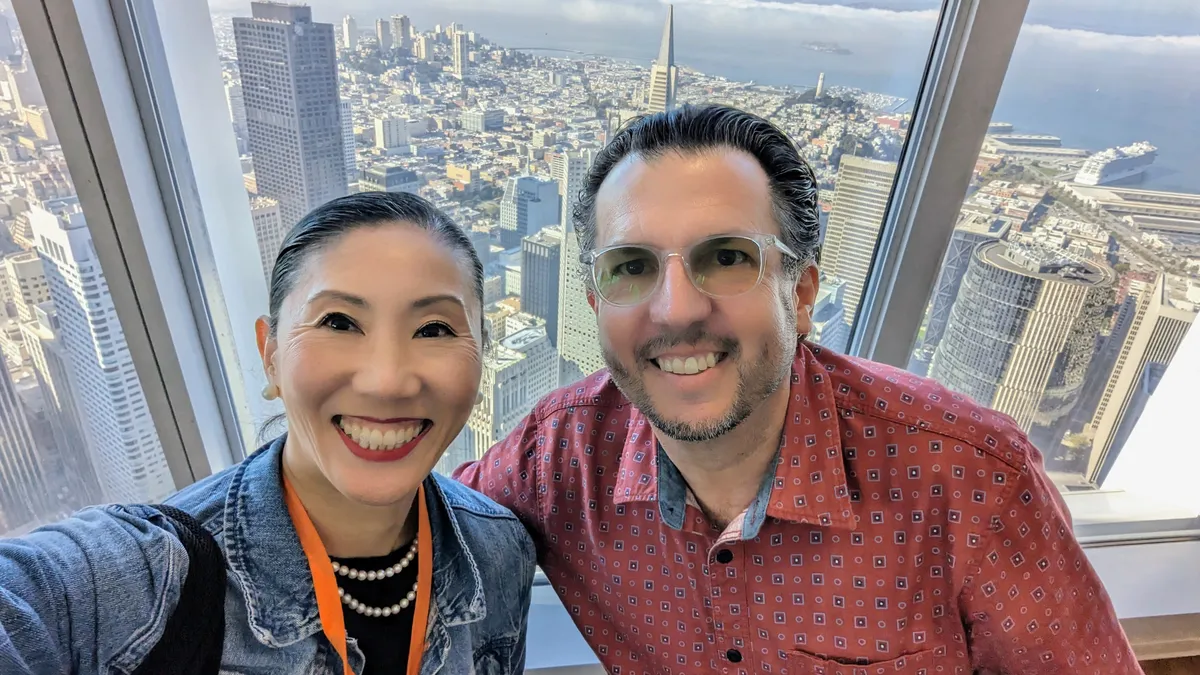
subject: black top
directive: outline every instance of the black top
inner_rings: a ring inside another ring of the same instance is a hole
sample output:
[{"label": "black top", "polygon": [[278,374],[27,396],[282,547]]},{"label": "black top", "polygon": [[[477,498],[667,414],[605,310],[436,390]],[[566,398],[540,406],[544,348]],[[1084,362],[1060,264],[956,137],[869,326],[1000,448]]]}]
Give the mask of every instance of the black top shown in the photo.
[{"label": "black top", "polygon": [[[366,616],[352,609],[344,603],[342,607],[348,636],[355,639],[365,658],[364,675],[394,675],[406,673],[413,625],[415,601],[397,614],[387,617]],[[359,602],[374,607],[389,607],[401,601],[412,590],[417,578],[419,554],[401,571],[392,577],[374,581],[353,579],[334,573],[338,586]],[[385,569],[401,561],[409,550],[409,543],[385,556],[366,558],[331,558],[341,565],[366,572]]]}]

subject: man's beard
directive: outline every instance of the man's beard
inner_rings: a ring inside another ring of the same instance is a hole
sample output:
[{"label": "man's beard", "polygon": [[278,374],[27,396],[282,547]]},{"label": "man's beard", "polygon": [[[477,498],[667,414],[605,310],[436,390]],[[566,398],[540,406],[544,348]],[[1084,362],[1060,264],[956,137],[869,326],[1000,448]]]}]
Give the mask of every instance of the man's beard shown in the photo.
[{"label": "man's beard", "polygon": [[[681,442],[698,443],[714,440],[734,430],[771,396],[788,377],[796,346],[795,335],[789,342],[783,334],[776,333],[763,345],[762,356],[752,364],[741,362],[742,351],[737,341],[712,335],[704,331],[698,324],[680,334],[659,336],[636,348],[634,369],[626,367],[614,353],[604,346],[603,357],[616,384],[623,393],[647,418],[655,428],[670,438]],[[657,367],[646,362],[650,354],[683,345],[701,344],[714,346],[715,351],[726,352],[725,360],[737,368],[738,378],[733,402],[722,416],[696,422],[666,418],[654,405],[645,387],[643,373],[646,368]],[[796,326],[793,318],[789,325]]]}]

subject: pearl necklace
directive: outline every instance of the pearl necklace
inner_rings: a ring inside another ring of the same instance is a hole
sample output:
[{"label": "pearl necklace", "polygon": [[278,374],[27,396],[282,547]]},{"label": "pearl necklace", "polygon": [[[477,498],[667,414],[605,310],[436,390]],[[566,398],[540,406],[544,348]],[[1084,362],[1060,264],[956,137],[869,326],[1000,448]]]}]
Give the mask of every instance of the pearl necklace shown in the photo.
[{"label": "pearl necklace", "polygon": [[[373,571],[361,571],[332,561],[333,570],[338,575],[352,579],[371,581],[375,581],[393,577],[411,564],[417,553],[417,542],[415,537],[406,554],[400,561],[385,569]],[[342,603],[362,615],[378,617],[385,617],[400,613],[415,601],[419,582],[414,582],[412,589],[399,602],[387,607],[376,607],[367,605],[354,598],[339,585],[338,590]]]}]

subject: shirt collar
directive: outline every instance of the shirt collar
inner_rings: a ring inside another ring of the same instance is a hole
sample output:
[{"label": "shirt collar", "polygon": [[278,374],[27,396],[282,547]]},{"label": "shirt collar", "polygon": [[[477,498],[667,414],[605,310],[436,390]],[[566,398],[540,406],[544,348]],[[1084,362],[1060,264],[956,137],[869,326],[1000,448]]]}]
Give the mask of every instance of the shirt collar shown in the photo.
[{"label": "shirt collar", "polygon": [[[766,493],[766,480],[754,504],[766,499],[765,516],[789,522],[855,530],[855,518],[850,499],[834,395],[828,372],[804,343],[799,343],[790,379],[790,400],[770,491]],[[660,513],[667,525],[680,529],[685,511],[687,488],[681,476],[664,452],[660,458],[651,427],[645,417],[635,408],[628,423],[614,496],[617,505],[633,502],[658,502]],[[746,516],[752,521],[761,514],[761,510],[751,509]],[[757,531],[758,526],[746,529]]]},{"label": "shirt collar", "polygon": [[[287,510],[282,489],[281,455],[285,437],[280,437],[240,464],[233,472],[225,503],[224,547],[231,572],[245,592],[249,625],[257,640],[270,647],[286,647],[322,631],[308,564]],[[487,615],[480,572],[470,551],[462,545],[463,533],[439,480],[447,480],[431,474],[424,483],[433,547],[433,599],[436,609],[430,619],[430,630],[436,629],[435,622],[448,626],[479,621]]]}]

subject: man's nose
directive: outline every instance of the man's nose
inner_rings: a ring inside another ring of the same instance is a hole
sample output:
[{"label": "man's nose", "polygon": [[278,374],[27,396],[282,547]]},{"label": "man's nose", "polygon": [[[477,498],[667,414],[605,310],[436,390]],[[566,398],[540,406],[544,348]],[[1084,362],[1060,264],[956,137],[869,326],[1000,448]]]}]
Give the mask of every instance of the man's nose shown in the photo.
[{"label": "man's nose", "polygon": [[659,292],[652,296],[650,311],[652,320],[656,323],[683,329],[705,319],[712,312],[712,298],[699,290],[692,281],[681,258],[677,256],[669,256],[665,262],[662,271],[663,277]]}]

